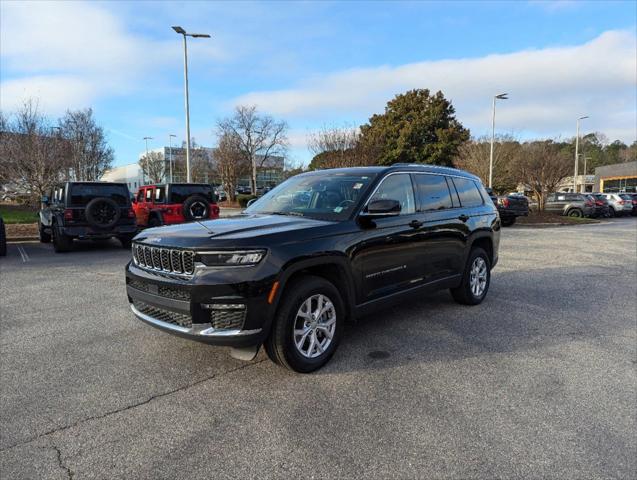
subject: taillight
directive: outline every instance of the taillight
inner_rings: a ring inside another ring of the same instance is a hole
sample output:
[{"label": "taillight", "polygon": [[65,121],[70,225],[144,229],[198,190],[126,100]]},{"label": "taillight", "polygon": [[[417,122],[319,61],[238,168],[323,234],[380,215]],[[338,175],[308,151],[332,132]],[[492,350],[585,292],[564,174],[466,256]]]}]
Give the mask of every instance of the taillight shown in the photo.
[{"label": "taillight", "polygon": [[136,217],[135,212],[133,208],[130,208],[128,212],[128,218],[134,218]]},{"label": "taillight", "polygon": [[509,199],[507,198],[499,198],[498,201],[500,204],[501,205],[505,207],[509,207]]},{"label": "taillight", "polygon": [[65,209],[63,215],[65,220],[73,220],[73,210],[69,209]]},{"label": "taillight", "polygon": [[601,201],[597,201],[595,202],[597,206],[603,206],[603,202]]},{"label": "taillight", "polygon": [[621,205],[624,205],[625,203],[625,201],[621,200],[620,199],[617,203]]}]

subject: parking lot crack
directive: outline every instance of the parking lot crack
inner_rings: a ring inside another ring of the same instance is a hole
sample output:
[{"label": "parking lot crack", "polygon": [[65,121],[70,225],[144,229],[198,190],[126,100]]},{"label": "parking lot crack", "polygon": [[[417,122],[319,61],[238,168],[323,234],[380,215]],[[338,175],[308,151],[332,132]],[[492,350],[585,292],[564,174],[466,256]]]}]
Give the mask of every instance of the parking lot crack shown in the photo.
[{"label": "parking lot crack", "polygon": [[[155,400],[177,393],[182,392],[204,383],[264,362],[266,358],[258,361],[245,364],[233,369],[227,370],[179,387],[158,394],[152,395],[144,400],[113,410],[101,414],[88,417],[67,425],[51,429],[27,440],[13,444],[5,448],[0,449],[0,452],[4,452],[14,448],[26,445],[42,438],[56,434],[94,420],[99,420],[127,411],[146,405]],[[61,454],[57,448],[53,446],[57,451],[61,466],[63,466]]]}]

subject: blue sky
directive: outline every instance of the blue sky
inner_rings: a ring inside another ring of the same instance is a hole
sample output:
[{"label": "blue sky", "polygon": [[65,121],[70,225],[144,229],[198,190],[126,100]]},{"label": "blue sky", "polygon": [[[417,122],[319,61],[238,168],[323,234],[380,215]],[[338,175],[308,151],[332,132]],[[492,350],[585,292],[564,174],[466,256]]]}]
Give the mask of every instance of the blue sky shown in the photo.
[{"label": "blue sky", "polygon": [[151,147],[165,145],[171,132],[184,139],[182,39],[169,28],[178,24],[190,31],[210,33],[213,39],[189,41],[192,136],[202,145],[214,145],[215,122],[238,104],[257,104],[260,110],[288,122],[291,161],[306,163],[312,157],[306,148],[307,133],[324,125],[360,125],[396,94],[411,88],[441,89],[453,102],[460,120],[476,136],[489,131],[491,96],[509,91],[511,99],[498,105],[497,129],[523,138],[573,136],[576,117],[590,114],[583,131],[601,131],[610,138],[631,142],[637,137],[636,77],[637,63],[637,8],[634,2],[352,2],[179,2],[1,2],[0,7],[0,100],[3,112],[10,112],[24,97],[39,97],[42,110],[55,117],[68,108],[93,107],[100,123],[107,129],[119,165],[134,162],[144,147],[143,136],[152,136]]}]

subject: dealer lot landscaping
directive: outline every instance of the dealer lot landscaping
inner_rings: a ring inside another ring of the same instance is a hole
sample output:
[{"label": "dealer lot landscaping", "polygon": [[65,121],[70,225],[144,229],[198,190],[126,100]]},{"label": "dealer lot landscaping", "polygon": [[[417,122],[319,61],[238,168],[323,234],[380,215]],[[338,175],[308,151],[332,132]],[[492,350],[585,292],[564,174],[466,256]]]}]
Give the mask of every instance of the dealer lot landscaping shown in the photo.
[{"label": "dealer lot landscaping", "polygon": [[232,359],[225,351],[166,335],[139,322],[129,312],[122,271],[131,254],[116,243],[83,244],[73,253],[53,256],[50,246],[31,243],[11,244],[8,257],[0,260],[1,363],[0,368],[0,470],[2,478],[262,478],[285,477],[330,478],[632,478],[637,470],[636,370],[637,224],[632,217],[597,224],[538,229],[513,227],[502,232],[500,262],[493,273],[491,291],[484,303],[472,308],[458,306],[446,291],[383,312],[349,325],[337,354],[323,370],[310,375],[292,374],[265,360],[263,352],[250,364]]}]

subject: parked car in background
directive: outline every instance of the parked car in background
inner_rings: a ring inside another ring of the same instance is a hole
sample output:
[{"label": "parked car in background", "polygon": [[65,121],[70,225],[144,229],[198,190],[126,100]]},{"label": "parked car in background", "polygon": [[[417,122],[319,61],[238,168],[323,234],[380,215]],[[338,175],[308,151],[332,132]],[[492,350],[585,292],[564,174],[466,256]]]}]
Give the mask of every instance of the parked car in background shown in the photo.
[{"label": "parked car in background", "polygon": [[218,202],[224,202],[227,200],[227,196],[225,191],[223,187],[222,186],[218,186],[214,188],[214,193]]},{"label": "parked car in background", "polygon": [[65,252],[73,249],[73,239],[87,239],[96,240],[116,237],[126,249],[130,247],[131,239],[137,232],[135,213],[132,208],[128,187],[125,183],[95,182],[66,182],[54,186],[47,195],[42,197],[38,224],[39,238],[42,243],[52,242],[56,252]]},{"label": "parked car in background", "polygon": [[502,226],[508,227],[514,224],[518,216],[528,216],[529,212],[529,206],[528,199],[522,194],[510,194],[503,196],[496,196],[491,188],[486,188],[487,193],[497,208],[500,216]]},{"label": "parked car in background", "polygon": [[126,266],[126,289],[132,312],[142,321],[168,333],[206,343],[233,347],[232,355],[247,361],[255,357],[262,343],[268,356],[277,364],[302,373],[318,369],[331,359],[345,330],[345,319],[376,312],[383,306],[416,298],[426,292],[448,288],[458,304],[477,305],[487,296],[492,268],[497,264],[500,232],[497,212],[477,176],[458,170],[434,166],[400,164],[389,167],[364,167],[314,171],[292,177],[255,202],[240,215],[214,221],[173,226],[141,232],[133,241],[133,260]]},{"label": "parked car in background", "polygon": [[219,217],[219,209],[212,186],[208,184],[182,183],[143,185],[138,190],[133,205],[138,225],[142,227],[155,227],[163,225],[176,224],[200,220],[215,219]]},{"label": "parked car in background", "polygon": [[628,215],[632,214],[633,208],[632,198],[629,194],[621,193],[603,193],[609,203],[610,217]]},{"label": "parked car in background", "polygon": [[595,210],[594,217],[601,217],[603,218],[611,216],[610,215],[609,203],[604,194],[600,193],[590,193],[589,195],[592,197],[595,205]]},{"label": "parked car in background", "polygon": [[632,210],[631,215],[636,216],[637,214],[637,193],[627,193],[631,198],[632,206]]},{"label": "parked car in background", "polygon": [[241,186],[237,186],[236,189],[235,193],[238,195],[250,195],[251,193],[251,187],[249,186],[239,185]]},{"label": "parked car in background", "polygon": [[6,256],[7,250],[6,231],[4,222],[2,217],[0,217],[0,256]]},{"label": "parked car in background", "polygon": [[592,217],[595,212],[595,208],[594,201],[586,194],[576,193],[557,192],[548,195],[545,205],[545,212],[574,217]]}]

